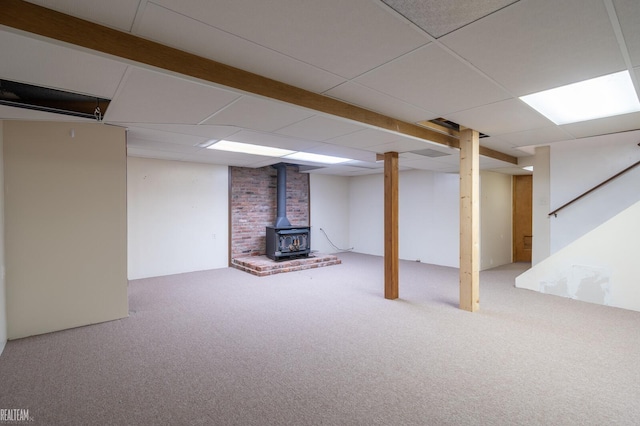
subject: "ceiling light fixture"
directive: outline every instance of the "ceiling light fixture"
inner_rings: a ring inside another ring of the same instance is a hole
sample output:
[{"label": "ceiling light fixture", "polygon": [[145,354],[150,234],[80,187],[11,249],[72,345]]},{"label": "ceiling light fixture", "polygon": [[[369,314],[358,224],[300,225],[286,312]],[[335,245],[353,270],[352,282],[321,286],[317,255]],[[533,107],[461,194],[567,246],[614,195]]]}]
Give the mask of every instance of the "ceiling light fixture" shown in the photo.
[{"label": "ceiling light fixture", "polygon": [[534,168],[534,166],[530,165],[531,166],[526,166],[522,167],[522,169],[533,172]]},{"label": "ceiling light fixture", "polygon": [[219,141],[218,139],[211,139],[204,142],[202,142],[196,145],[197,147],[206,148]]},{"label": "ceiling light fixture", "polygon": [[520,97],[520,99],[558,125],[566,124],[625,114],[640,111],[640,104],[628,70],[612,74]]},{"label": "ceiling light fixture", "polygon": [[289,159],[319,163],[330,164],[337,164],[345,162],[352,161],[351,159],[339,157],[318,154],[303,152],[296,152],[286,156],[283,158]]},{"label": "ceiling light fixture", "polygon": [[274,157],[282,157],[294,153],[294,151],[266,146],[221,140],[206,147],[208,149],[220,150],[225,151],[249,154]]},{"label": "ceiling light fixture", "polygon": [[331,164],[335,164],[352,161],[352,159],[295,151],[267,146],[244,143],[222,140],[212,140],[196,145],[209,149],[248,154],[272,157],[281,157],[290,160],[304,161],[318,163]]}]

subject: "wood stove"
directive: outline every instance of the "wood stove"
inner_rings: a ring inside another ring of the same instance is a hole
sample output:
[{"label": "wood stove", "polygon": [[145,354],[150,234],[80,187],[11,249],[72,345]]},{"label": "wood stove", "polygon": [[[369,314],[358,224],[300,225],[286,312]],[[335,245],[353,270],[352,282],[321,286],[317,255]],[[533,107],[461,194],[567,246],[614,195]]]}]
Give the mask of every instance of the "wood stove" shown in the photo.
[{"label": "wood stove", "polygon": [[274,260],[280,260],[289,259],[297,257],[307,257],[310,252],[310,227],[292,227],[266,227],[266,256]]},{"label": "wood stove", "polygon": [[297,257],[307,257],[310,252],[310,226],[292,226],[286,216],[286,163],[279,163],[271,167],[277,168],[277,216],[274,226],[270,226],[266,227],[266,256],[271,259],[276,260],[280,260],[289,259]]}]

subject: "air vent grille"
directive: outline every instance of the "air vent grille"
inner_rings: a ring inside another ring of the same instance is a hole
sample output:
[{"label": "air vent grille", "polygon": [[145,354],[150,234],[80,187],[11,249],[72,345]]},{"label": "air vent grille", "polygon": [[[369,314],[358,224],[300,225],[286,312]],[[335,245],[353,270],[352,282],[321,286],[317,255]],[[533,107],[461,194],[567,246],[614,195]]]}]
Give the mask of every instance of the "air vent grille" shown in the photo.
[{"label": "air vent grille", "polygon": [[411,150],[412,153],[428,157],[434,158],[451,155],[452,154],[446,153],[432,149],[422,149],[424,150],[412,151]]},{"label": "air vent grille", "polygon": [[110,101],[109,99],[102,98],[38,86],[5,80],[0,80],[0,104],[15,107],[81,117],[101,120],[109,105]]}]

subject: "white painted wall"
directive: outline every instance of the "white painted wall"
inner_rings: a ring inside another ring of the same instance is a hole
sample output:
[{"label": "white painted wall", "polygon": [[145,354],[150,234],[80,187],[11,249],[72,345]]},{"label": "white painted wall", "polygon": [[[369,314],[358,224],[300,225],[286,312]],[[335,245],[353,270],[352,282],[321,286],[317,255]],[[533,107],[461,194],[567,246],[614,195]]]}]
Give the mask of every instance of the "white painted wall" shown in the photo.
[{"label": "white painted wall", "polygon": [[[399,258],[406,260],[418,260],[424,263],[455,267],[459,267],[459,175],[429,171],[412,170],[399,172]],[[511,176],[502,174],[483,171],[481,175],[481,270],[511,263],[512,243],[512,197]],[[383,240],[384,236],[384,178],[382,174],[349,178],[349,243],[356,252],[381,256],[384,252]]]},{"label": "white painted wall", "polygon": [[536,265],[550,255],[550,220],[548,213],[551,211],[550,206],[550,146],[536,147],[533,162],[534,169],[533,174],[532,203],[532,265]]},{"label": "white painted wall", "polygon": [[[6,296],[5,263],[4,212],[4,189],[0,193],[0,355],[3,351],[7,340]],[[4,188],[4,166],[3,143],[3,121],[0,119],[0,188]]]},{"label": "white painted wall", "polygon": [[399,255],[401,259],[412,260],[420,260],[420,262],[455,267],[459,267],[459,175],[418,170],[400,172],[399,183]]},{"label": "white painted wall", "polygon": [[355,177],[351,177],[349,181],[349,246],[354,248],[354,252],[382,256],[384,251],[383,239],[384,235],[384,178],[382,174],[375,174]]},{"label": "white painted wall", "polygon": [[[640,131],[636,131],[556,143],[551,146],[551,166],[550,170],[551,184],[550,198],[552,210],[562,205],[622,170],[640,159],[640,149],[637,145],[640,138]],[[550,252],[554,253],[617,214],[640,199],[640,166],[636,168],[582,199],[558,213],[557,217],[550,217]]]},{"label": "white painted wall", "polygon": [[[399,172],[399,255],[401,259],[454,267],[459,267],[460,260],[460,175],[422,170],[411,170]],[[511,176],[484,171],[481,175],[480,205],[481,227],[481,270],[511,263],[511,196]],[[350,178],[349,185],[349,242],[356,252],[380,256],[384,255],[384,175],[378,174]]]},{"label": "white painted wall", "polygon": [[584,301],[640,311],[640,300],[639,281],[637,271],[637,256],[640,251],[640,201],[613,218],[562,248],[521,275],[516,280],[516,286],[519,287]]},{"label": "white painted wall", "polygon": [[127,279],[126,178],[126,146],[125,129],[96,123],[30,122],[5,121],[3,127],[6,284],[6,309],[9,340],[126,317],[128,313]]},{"label": "white painted wall", "polygon": [[349,177],[317,174],[310,174],[310,214],[311,236],[311,249],[323,253],[335,253],[340,251],[336,247],[340,249],[350,249],[349,240]]},{"label": "white painted wall", "polygon": [[135,279],[227,267],[228,263],[228,170],[226,166],[129,157],[127,162],[128,238],[128,279]]},{"label": "white painted wall", "polygon": [[487,171],[480,172],[480,270],[492,268],[512,262],[512,208],[512,179],[510,175]]},{"label": "white painted wall", "polygon": [[[399,172],[399,255],[401,259],[416,260],[426,263],[458,267],[459,261],[459,175],[416,170]],[[382,174],[351,177],[349,184],[350,229],[350,244],[356,252],[375,255],[383,255],[384,221],[384,178]]]}]

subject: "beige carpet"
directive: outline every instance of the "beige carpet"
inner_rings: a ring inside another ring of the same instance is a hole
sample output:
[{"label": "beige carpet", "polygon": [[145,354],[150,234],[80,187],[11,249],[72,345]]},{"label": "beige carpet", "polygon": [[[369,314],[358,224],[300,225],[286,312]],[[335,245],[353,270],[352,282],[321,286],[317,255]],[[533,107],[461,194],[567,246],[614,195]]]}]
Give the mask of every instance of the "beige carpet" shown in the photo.
[{"label": "beige carpet", "polygon": [[122,320],[9,342],[0,360],[0,409],[27,408],[34,424],[59,425],[491,425],[640,425],[640,314],[513,288],[514,279],[527,265],[515,264],[481,273],[481,312],[473,314],[458,310],[458,270],[410,262],[400,263],[400,300],[390,301],[383,299],[382,258],[344,252],[341,265],[259,278],[232,268],[130,282],[130,317]]}]

